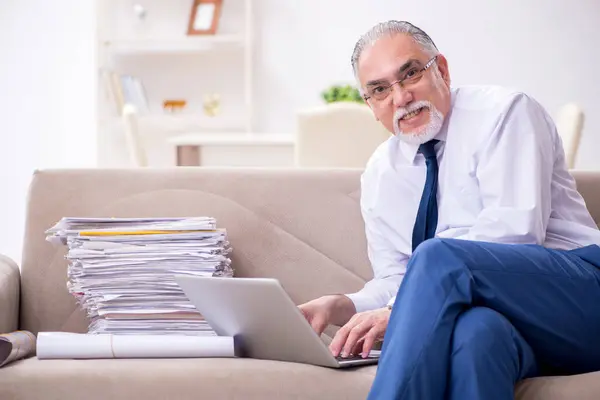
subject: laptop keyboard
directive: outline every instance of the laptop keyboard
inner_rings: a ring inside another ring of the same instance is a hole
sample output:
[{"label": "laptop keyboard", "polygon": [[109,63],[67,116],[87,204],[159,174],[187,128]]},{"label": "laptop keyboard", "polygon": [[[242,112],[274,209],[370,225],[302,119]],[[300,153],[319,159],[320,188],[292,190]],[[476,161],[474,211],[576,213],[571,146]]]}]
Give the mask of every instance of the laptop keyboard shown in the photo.
[{"label": "laptop keyboard", "polygon": [[344,358],[340,356],[334,357],[339,361],[344,361],[363,360],[368,359],[379,358],[380,356],[380,351],[376,350],[372,350],[374,351],[371,351],[368,357],[363,359],[364,358],[360,355],[351,355],[347,357]]},{"label": "laptop keyboard", "polygon": [[363,358],[360,356],[349,356],[345,358],[340,357],[336,357],[337,362],[341,364],[351,364],[365,362],[374,358],[374,357]]}]

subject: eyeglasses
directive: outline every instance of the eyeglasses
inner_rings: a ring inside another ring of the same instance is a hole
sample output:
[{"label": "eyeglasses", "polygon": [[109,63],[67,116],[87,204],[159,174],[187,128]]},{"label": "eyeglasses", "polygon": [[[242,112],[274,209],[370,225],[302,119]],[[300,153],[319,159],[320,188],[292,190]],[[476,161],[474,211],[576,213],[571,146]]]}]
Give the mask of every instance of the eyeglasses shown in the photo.
[{"label": "eyeglasses", "polygon": [[367,94],[363,96],[364,100],[366,101],[372,98],[377,101],[382,101],[386,99],[392,91],[392,87],[398,83],[404,90],[419,82],[425,72],[437,59],[437,55],[432,58],[421,68],[413,67],[408,70],[401,79],[388,84],[377,85],[368,89]]}]

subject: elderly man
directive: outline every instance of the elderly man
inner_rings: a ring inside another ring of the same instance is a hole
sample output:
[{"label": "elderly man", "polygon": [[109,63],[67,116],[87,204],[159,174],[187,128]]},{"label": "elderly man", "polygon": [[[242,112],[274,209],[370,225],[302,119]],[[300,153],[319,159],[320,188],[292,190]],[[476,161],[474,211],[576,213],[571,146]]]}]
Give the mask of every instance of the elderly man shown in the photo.
[{"label": "elderly man", "polygon": [[376,150],[363,173],[361,206],[374,276],[358,293],[327,295],[299,306],[317,333],[330,324],[342,326],[329,346],[334,355],[367,354],[375,341],[383,339],[382,354],[369,399],[465,399],[506,400],[514,398],[514,385],[519,379],[549,373],[579,373],[600,369],[600,246],[600,235],[565,165],[563,147],[551,118],[536,101],[524,93],[497,87],[451,87],[448,62],[425,32],[406,22],[390,21],[375,26],[358,41],[351,61],[366,101],[377,119],[394,135]]}]

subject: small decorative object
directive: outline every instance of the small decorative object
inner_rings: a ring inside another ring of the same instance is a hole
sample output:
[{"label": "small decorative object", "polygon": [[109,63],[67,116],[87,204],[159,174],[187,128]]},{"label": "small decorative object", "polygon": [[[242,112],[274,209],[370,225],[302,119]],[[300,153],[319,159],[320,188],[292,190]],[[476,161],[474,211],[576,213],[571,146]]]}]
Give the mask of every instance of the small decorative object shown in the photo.
[{"label": "small decorative object", "polygon": [[188,35],[192,35],[215,34],[217,30],[219,18],[220,18],[223,0],[193,0],[193,3],[188,26]]},{"label": "small decorative object", "polygon": [[214,93],[205,96],[204,98],[203,107],[205,115],[212,117],[216,116],[220,111],[220,97],[218,94]]},{"label": "small decorative object", "polygon": [[138,3],[134,4],[133,8],[135,16],[140,20],[144,20],[145,19],[147,15],[147,11],[144,7],[144,6]]},{"label": "small decorative object", "polygon": [[364,103],[364,100],[360,94],[358,89],[350,85],[346,85],[342,86],[338,85],[333,85],[321,93],[323,100],[327,103],[331,103],[343,101],[347,101],[360,103]]},{"label": "small decorative object", "polygon": [[163,101],[163,109],[171,113],[178,112],[184,109],[187,104],[187,100],[177,99],[168,99]]}]

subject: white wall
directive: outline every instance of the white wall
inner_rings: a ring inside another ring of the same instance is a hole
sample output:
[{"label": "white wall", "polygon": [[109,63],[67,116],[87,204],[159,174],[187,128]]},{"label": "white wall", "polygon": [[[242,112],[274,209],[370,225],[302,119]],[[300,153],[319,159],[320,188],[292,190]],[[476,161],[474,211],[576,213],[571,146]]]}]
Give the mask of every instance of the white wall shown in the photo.
[{"label": "white wall", "polygon": [[358,0],[305,0],[301,1],[257,0],[257,20],[259,55],[257,59],[257,100],[260,104],[257,117],[259,126],[269,132],[292,131],[293,109],[318,104],[320,91],[333,82],[353,82],[349,59],[355,42],[362,33],[377,22],[389,19],[404,19],[414,23],[426,31],[449,60],[453,84],[498,84],[515,86],[533,95],[554,114],[562,103],[573,101],[580,102],[588,113],[577,167],[600,169],[600,159],[597,154],[600,147],[600,84],[596,83],[600,54],[596,50],[600,41],[600,0],[462,0],[380,1]]},{"label": "white wall", "polygon": [[95,165],[94,90],[94,20],[93,5],[91,1],[71,0],[0,0],[0,48],[2,52],[0,70],[0,182],[2,189],[2,200],[0,210],[0,251],[20,261],[26,193],[34,168],[47,167],[78,167]]}]

